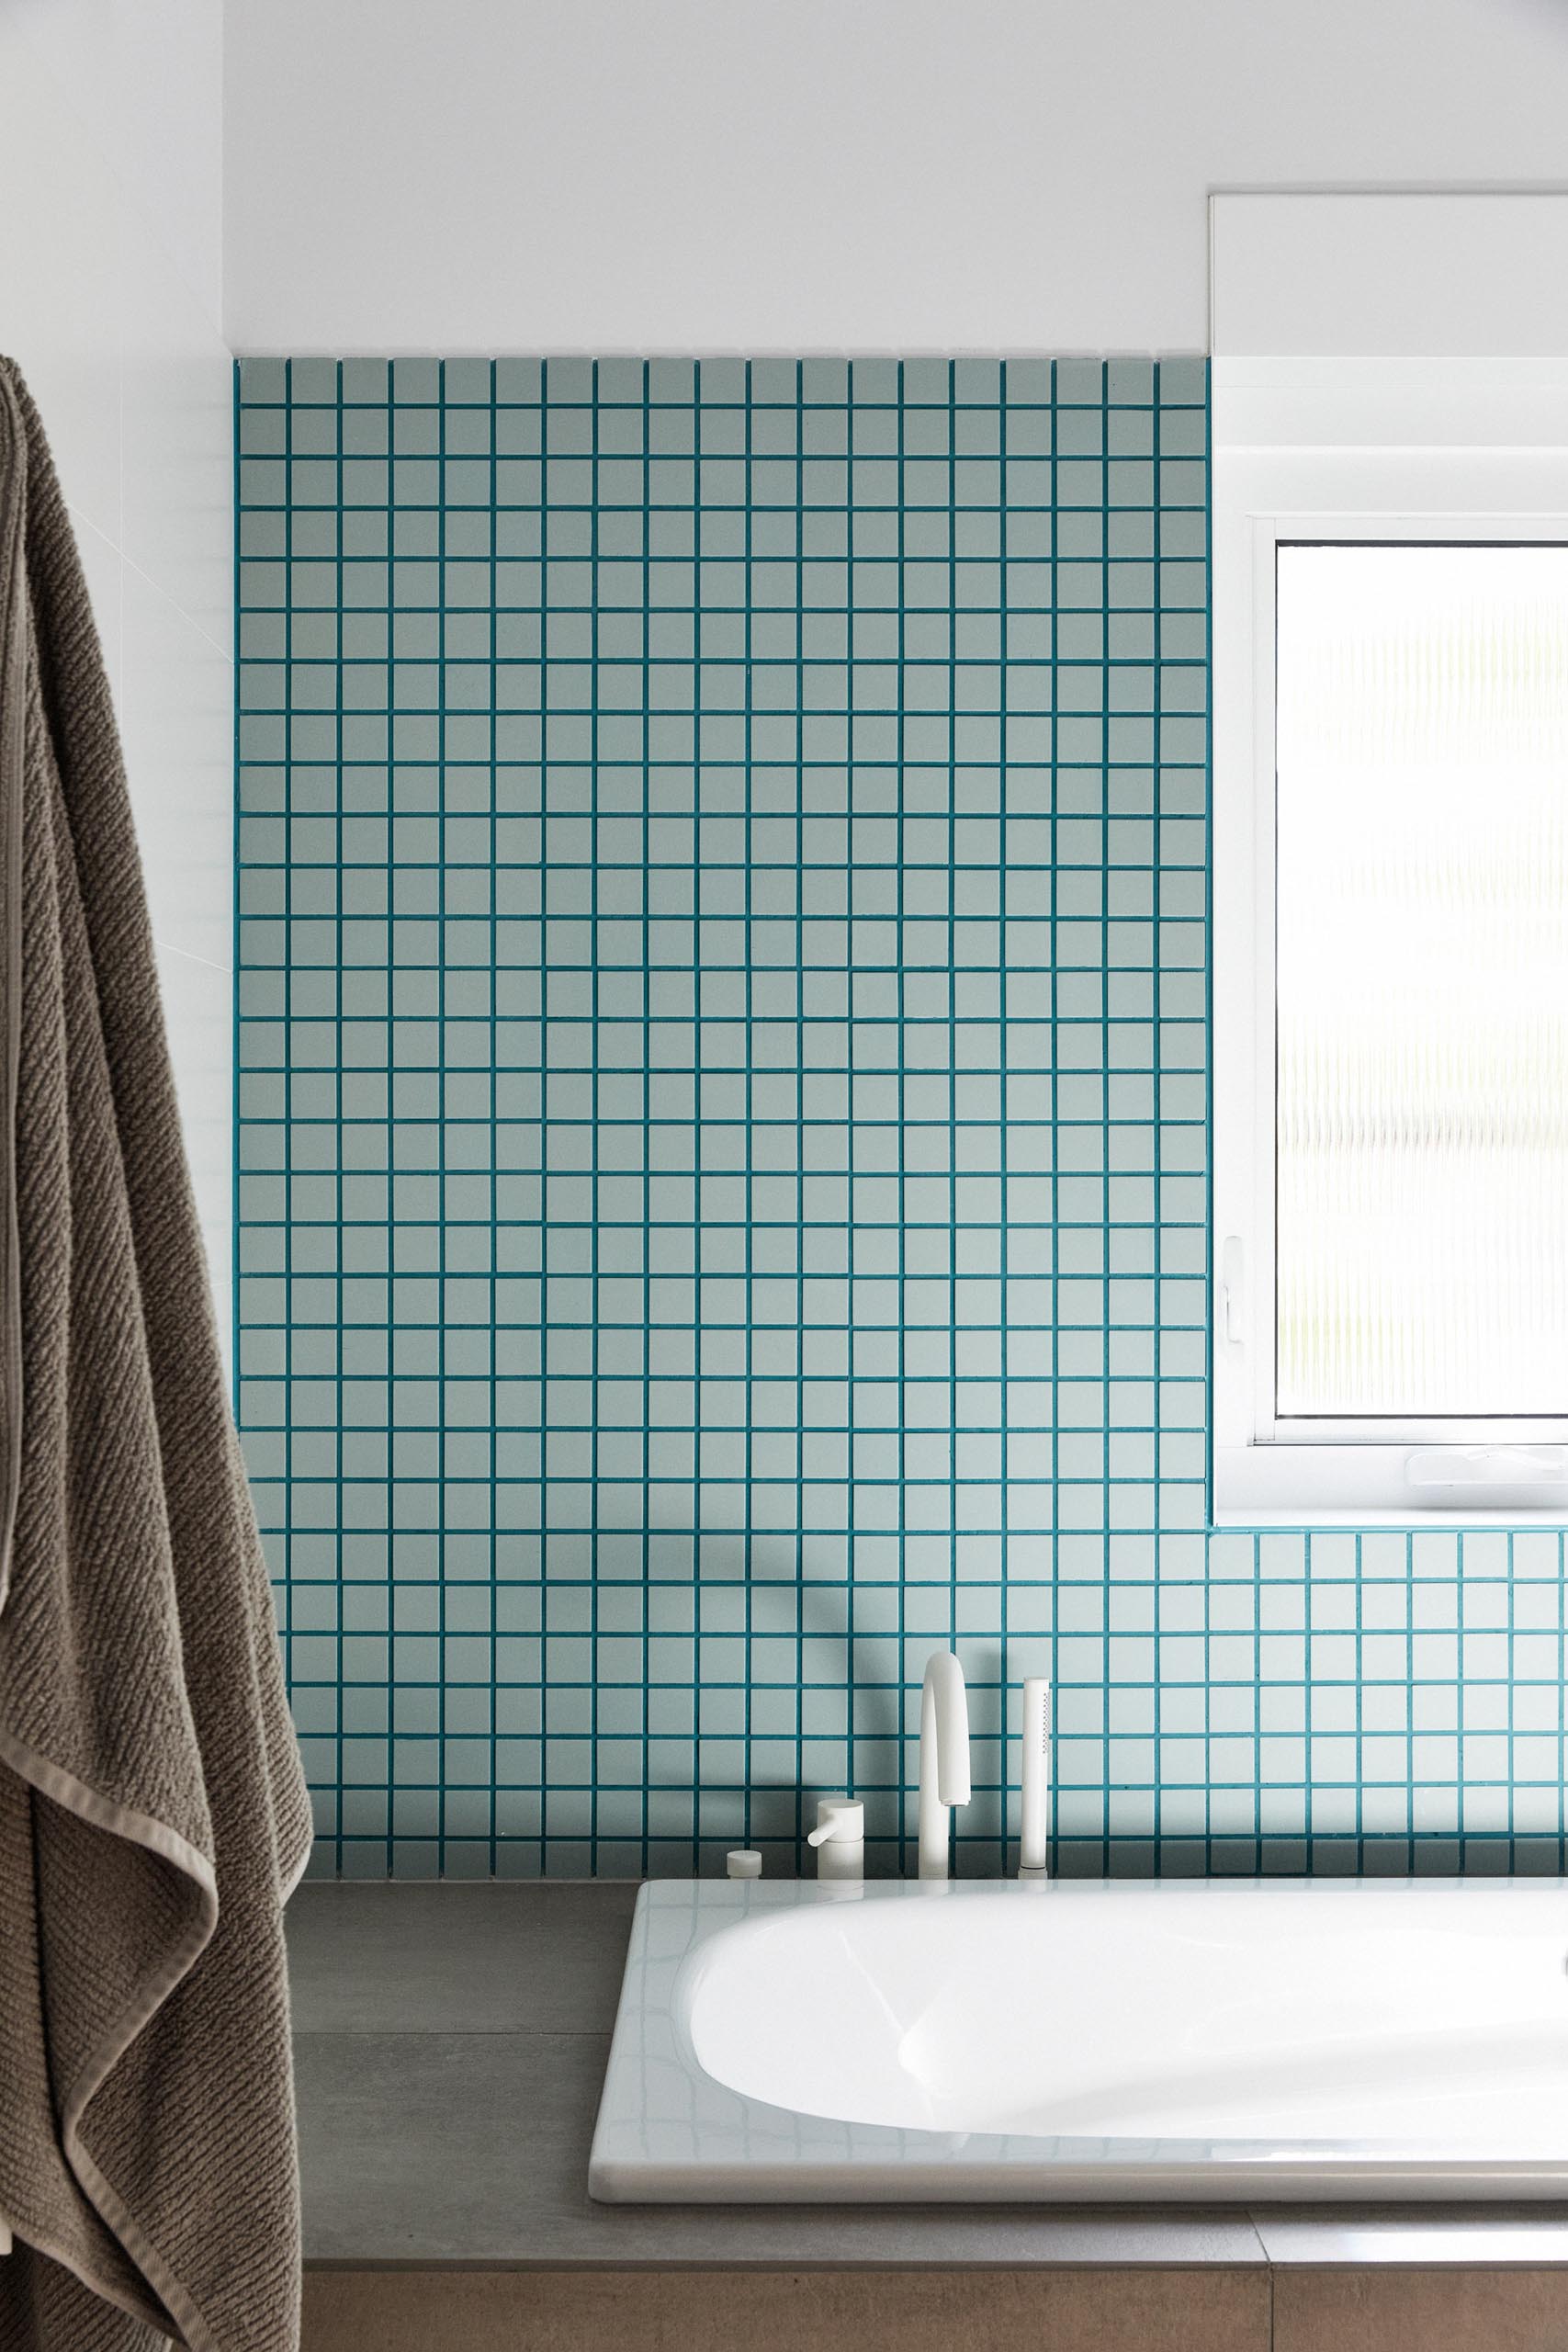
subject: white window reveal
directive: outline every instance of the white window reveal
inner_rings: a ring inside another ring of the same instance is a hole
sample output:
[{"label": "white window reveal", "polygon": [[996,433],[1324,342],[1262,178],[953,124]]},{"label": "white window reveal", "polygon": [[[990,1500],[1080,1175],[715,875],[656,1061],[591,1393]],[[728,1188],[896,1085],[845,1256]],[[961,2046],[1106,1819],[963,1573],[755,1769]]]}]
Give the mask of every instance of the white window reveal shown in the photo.
[{"label": "white window reveal", "polygon": [[[1560,198],[1218,198],[1215,205],[1214,526],[1214,1518],[1222,1523],[1311,1525],[1568,1520],[1568,351],[1542,352],[1528,301],[1512,321],[1491,286],[1482,335],[1428,243],[1479,254],[1534,237],[1539,267],[1568,268],[1568,203]],[[1369,254],[1383,272],[1405,254],[1392,325],[1360,281]],[[1317,344],[1290,352],[1292,277],[1288,256]]]}]

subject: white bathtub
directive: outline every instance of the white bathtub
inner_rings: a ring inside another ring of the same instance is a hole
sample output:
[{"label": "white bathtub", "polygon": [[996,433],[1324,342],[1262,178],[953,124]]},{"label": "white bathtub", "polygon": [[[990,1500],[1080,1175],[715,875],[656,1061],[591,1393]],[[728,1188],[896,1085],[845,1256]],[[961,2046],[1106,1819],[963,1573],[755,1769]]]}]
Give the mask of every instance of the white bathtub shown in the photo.
[{"label": "white bathtub", "polygon": [[1568,2194],[1568,1881],[1318,1881],[898,1884],[823,1889],[810,1883],[651,1883],[640,1892],[591,2162],[591,2194],[611,2201],[1043,2200],[1562,2197]]}]

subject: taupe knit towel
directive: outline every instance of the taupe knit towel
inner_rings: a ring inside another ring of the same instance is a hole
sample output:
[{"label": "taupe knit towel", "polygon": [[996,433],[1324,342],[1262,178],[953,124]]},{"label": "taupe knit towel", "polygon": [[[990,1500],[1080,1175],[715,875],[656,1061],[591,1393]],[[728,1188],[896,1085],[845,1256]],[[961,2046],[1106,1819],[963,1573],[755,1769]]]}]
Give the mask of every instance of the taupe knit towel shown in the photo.
[{"label": "taupe knit towel", "polygon": [[299,2226],[282,1905],[302,1870],[310,1838],[307,1801],[284,1697],[269,1594],[228,1405],[165,1046],[148,916],[110,701],[75,548],[36,413],[13,365],[0,360],[0,2208],[18,2244],[0,2263],[0,2346],[12,2352],[145,2352],[169,2337],[198,2352],[286,2352],[298,2342]]}]

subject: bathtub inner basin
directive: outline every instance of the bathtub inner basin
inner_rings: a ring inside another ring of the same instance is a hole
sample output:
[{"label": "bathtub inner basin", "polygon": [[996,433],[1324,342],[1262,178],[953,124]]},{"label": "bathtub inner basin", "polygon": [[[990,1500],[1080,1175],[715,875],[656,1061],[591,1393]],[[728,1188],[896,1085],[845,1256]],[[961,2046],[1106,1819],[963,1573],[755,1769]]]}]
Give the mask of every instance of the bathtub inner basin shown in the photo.
[{"label": "bathtub inner basin", "polygon": [[785,1910],[739,1923],[702,1947],[682,1986],[686,2027],[698,2062],[712,2078],[749,2097],[823,2119],[935,2132],[1216,2139],[1417,2141],[1568,2152],[1568,1898],[1524,1885],[1494,1903],[1415,1885],[1130,1886],[980,1892],[965,1900]]}]

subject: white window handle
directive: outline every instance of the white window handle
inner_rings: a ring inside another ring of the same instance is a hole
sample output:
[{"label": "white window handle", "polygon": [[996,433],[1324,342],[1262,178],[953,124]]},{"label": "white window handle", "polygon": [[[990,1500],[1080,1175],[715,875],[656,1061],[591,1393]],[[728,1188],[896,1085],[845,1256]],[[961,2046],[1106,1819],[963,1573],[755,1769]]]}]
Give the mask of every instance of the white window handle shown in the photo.
[{"label": "white window handle", "polygon": [[1227,1344],[1239,1347],[1245,1344],[1245,1267],[1244,1246],[1240,1237],[1231,1236],[1224,1242],[1221,1258],[1220,1284],[1220,1325],[1222,1336]]}]

